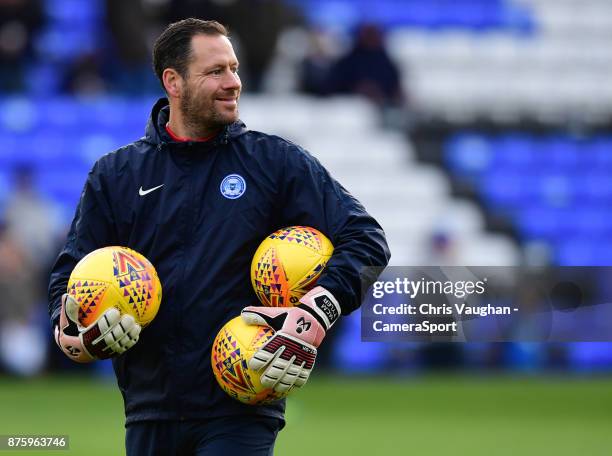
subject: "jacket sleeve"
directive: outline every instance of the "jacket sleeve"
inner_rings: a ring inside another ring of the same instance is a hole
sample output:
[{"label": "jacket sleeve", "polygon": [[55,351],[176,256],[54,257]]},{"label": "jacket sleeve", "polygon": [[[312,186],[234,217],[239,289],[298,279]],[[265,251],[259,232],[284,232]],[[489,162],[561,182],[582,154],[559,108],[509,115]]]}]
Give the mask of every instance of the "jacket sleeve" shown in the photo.
[{"label": "jacket sleeve", "polygon": [[101,162],[97,162],[89,173],[83,190],[64,246],[52,267],[48,291],[49,313],[52,326],[56,324],[59,317],[62,295],[66,293],[69,277],[76,264],[87,254],[100,247],[116,244],[116,232],[112,222],[113,218],[111,207],[103,181]]},{"label": "jacket sleeve", "polygon": [[362,204],[340,185],[318,161],[307,152],[295,145],[288,149],[283,192],[283,222],[289,225],[300,225],[311,226],[318,229],[328,236],[334,246],[334,252],[317,283],[330,291],[340,303],[343,315],[347,315],[361,305],[363,292],[372,285],[389,261],[390,253],[383,230],[373,217],[368,214]]}]

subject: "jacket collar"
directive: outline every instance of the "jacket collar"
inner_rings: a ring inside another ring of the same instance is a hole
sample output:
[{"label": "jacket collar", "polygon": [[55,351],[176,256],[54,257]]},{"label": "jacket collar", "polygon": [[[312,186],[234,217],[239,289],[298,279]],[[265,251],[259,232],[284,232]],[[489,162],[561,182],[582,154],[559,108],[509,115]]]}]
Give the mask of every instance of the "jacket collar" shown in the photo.
[{"label": "jacket collar", "polygon": [[[169,102],[167,98],[163,97],[158,100],[153,107],[151,114],[146,127],[145,136],[145,140],[152,144],[191,144],[190,142],[182,143],[175,142],[166,131],[165,126],[169,119]],[[233,138],[240,136],[248,131],[245,124],[240,120],[224,127],[220,133],[213,139],[209,142],[212,144],[226,143]]]}]

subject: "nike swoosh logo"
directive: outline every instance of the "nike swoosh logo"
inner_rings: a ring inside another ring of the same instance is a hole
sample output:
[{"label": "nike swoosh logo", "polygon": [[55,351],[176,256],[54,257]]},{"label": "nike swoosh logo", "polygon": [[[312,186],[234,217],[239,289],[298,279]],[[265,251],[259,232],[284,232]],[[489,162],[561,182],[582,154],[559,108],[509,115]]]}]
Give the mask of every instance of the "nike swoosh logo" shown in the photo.
[{"label": "nike swoosh logo", "polygon": [[140,196],[144,196],[164,186],[164,184],[161,184],[161,185],[145,190],[143,190],[142,185],[139,190],[139,194]]}]

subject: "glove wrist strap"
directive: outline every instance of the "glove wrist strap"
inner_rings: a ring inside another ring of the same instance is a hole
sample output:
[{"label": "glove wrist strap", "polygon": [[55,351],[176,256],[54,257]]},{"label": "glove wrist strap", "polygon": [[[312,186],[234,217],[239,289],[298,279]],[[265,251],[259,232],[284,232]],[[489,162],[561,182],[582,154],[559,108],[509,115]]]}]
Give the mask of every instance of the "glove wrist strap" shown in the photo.
[{"label": "glove wrist strap", "polygon": [[339,318],[341,310],[338,302],[332,294],[324,288],[320,287],[320,290],[309,296],[310,300],[309,304],[300,304],[298,307],[308,311],[313,315],[326,330],[329,330],[334,323]]},{"label": "glove wrist strap", "polygon": [[106,344],[100,343],[94,344],[94,341],[99,338],[101,334],[99,326],[95,324],[92,328],[82,333],[81,335],[84,348],[95,358],[100,359],[106,359],[111,357],[111,353],[104,350]]}]

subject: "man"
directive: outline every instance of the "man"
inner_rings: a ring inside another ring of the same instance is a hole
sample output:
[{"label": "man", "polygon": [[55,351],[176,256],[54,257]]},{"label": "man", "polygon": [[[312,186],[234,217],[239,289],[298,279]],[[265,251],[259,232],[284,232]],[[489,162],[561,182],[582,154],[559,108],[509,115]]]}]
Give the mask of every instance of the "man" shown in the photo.
[{"label": "man", "polygon": [[[275,337],[254,356],[251,367],[260,369],[267,385],[280,390],[305,384],[319,345],[339,315],[348,313],[360,305],[361,270],[365,266],[385,266],[390,256],[382,229],[315,159],[299,147],[280,138],[248,130],[238,118],[238,101],[241,90],[237,60],[225,28],[216,22],[188,19],[170,25],[158,38],[153,51],[154,68],[168,97],[155,104],[144,138],[99,159],[89,174],[66,244],[53,269],[50,286],[50,311],[57,343],[70,358],[83,362],[111,356],[125,405],[127,455],[272,455],[275,438],[283,423],[284,401],[268,406],[247,406],[228,397],[215,382],[210,363],[211,344],[222,325],[240,312],[247,323],[268,324],[276,330]],[[93,326],[79,329],[74,315],[75,303],[64,295],[69,274],[79,259],[94,249],[109,245],[125,245],[142,253],[156,266],[163,288],[163,301],[155,321],[143,333],[132,318],[109,309]],[[256,299],[249,283],[249,265],[254,251],[266,235],[281,227],[300,224],[316,227],[329,236],[336,248],[316,288],[303,297],[299,306],[291,308],[254,307]],[[297,328],[299,319],[311,324]]]}]

